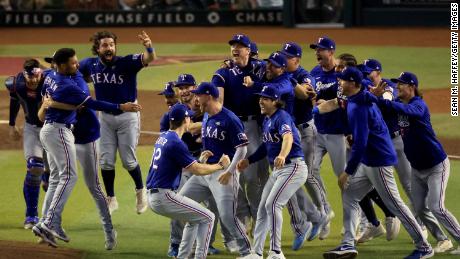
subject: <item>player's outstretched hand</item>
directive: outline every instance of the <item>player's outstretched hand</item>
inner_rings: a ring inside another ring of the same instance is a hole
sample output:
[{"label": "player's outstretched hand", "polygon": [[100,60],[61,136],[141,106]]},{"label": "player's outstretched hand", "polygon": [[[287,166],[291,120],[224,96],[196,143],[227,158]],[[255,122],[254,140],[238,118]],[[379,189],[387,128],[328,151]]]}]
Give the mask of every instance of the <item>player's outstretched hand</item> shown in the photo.
[{"label": "player's outstretched hand", "polygon": [[128,102],[126,103],[120,104],[120,110],[122,110],[124,112],[137,112],[141,110],[142,110],[142,106],[136,103]]},{"label": "player's outstretched hand", "polygon": [[239,172],[243,172],[249,165],[249,160],[247,159],[244,159],[240,160],[237,164],[237,169]]},{"label": "player's outstretched hand", "polygon": [[224,165],[224,168],[228,168],[229,164],[230,166],[231,161],[228,155],[223,154],[219,161],[219,165],[220,163],[223,167]]},{"label": "player's outstretched hand", "polygon": [[210,150],[206,150],[204,151],[200,154],[199,161],[202,163],[206,163],[209,158],[210,157],[214,155]]},{"label": "player's outstretched hand", "polygon": [[247,87],[251,87],[255,84],[254,83],[251,77],[249,76],[245,76],[244,79],[243,85]]},{"label": "player's outstretched hand", "polygon": [[142,31],[138,36],[139,39],[143,45],[147,48],[148,48],[152,47],[152,43],[150,38],[146,32],[144,31]]},{"label": "player's outstretched hand", "polygon": [[20,132],[17,126],[10,126],[9,131],[9,135],[12,140],[17,141],[20,139]]},{"label": "player's outstretched hand", "polygon": [[274,165],[275,169],[279,169],[285,165],[285,157],[281,156],[277,156],[274,161]]},{"label": "player's outstretched hand", "polygon": [[221,174],[218,178],[219,183],[223,185],[227,185],[230,181],[232,176],[232,173],[227,171],[225,171],[225,172]]},{"label": "player's outstretched hand", "polygon": [[338,180],[338,184],[341,190],[343,191],[347,189],[349,185],[349,176],[346,172],[342,172],[339,176]]}]

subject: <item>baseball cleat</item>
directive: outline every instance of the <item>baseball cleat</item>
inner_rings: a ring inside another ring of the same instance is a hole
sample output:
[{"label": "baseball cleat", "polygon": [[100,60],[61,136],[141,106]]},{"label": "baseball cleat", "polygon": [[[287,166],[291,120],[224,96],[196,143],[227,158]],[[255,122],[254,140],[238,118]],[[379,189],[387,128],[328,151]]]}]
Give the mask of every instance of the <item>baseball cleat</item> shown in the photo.
[{"label": "baseball cleat", "polygon": [[324,225],[320,232],[319,237],[320,240],[324,240],[325,239],[329,236],[330,232],[330,222],[335,216],[335,214],[331,209],[327,215],[327,223],[325,224]]},{"label": "baseball cleat", "polygon": [[445,240],[439,241],[438,240],[436,247],[432,250],[436,253],[442,253],[452,249],[453,247],[453,246],[452,242],[448,239]]},{"label": "baseball cleat", "polygon": [[37,224],[32,228],[32,232],[37,236],[42,238],[44,242],[48,243],[51,246],[56,248],[58,247],[54,237],[52,233],[49,232],[42,227],[45,224]]},{"label": "baseball cleat", "polygon": [[268,255],[267,259],[286,259],[286,258],[282,252],[281,250],[280,253],[276,253],[275,251],[270,251]]},{"label": "baseball cleat", "polygon": [[311,232],[307,240],[310,241],[312,241],[317,238],[320,233],[320,232],[322,229],[328,222],[327,219],[328,221],[327,215],[325,216],[323,216],[319,222],[315,223],[313,223]]},{"label": "baseball cleat", "polygon": [[309,237],[312,231],[312,229],[313,227],[311,222],[307,222],[307,227],[304,233],[296,236],[293,242],[292,249],[292,250],[296,251],[300,249],[304,243],[307,237]]},{"label": "baseball cleat", "polygon": [[48,228],[45,224],[42,224],[41,227],[45,230],[50,233],[56,238],[57,238],[65,242],[70,242],[70,238],[66,235],[65,231],[61,228],[55,230],[55,229]]},{"label": "baseball cleat", "polygon": [[263,256],[261,256],[255,253],[251,253],[244,256],[238,257],[236,258],[238,259],[263,259]]},{"label": "baseball cleat", "polygon": [[112,229],[112,232],[106,235],[105,244],[105,249],[108,250],[113,250],[117,245],[117,234],[116,230]]},{"label": "baseball cleat", "polygon": [[211,245],[208,247],[208,251],[207,254],[209,255],[213,255],[221,253],[219,252],[221,251]]},{"label": "baseball cleat", "polygon": [[170,257],[174,257],[174,258],[178,256],[179,248],[179,244],[171,244],[168,251],[167,256]]},{"label": "baseball cleat", "polygon": [[32,229],[34,225],[35,226],[39,221],[39,218],[36,216],[26,216],[26,218],[24,222],[24,229]]},{"label": "baseball cleat", "polygon": [[146,211],[148,206],[147,204],[146,193],[146,189],[144,188],[140,189],[136,189],[136,210],[137,214],[141,214],[145,212]]},{"label": "baseball cleat", "polygon": [[431,249],[427,251],[414,250],[414,251],[409,255],[404,258],[405,259],[421,259],[430,258],[434,256],[434,253],[432,249]]},{"label": "baseball cleat", "polygon": [[112,216],[112,214],[116,209],[117,211],[119,206],[117,200],[115,196],[111,197],[112,196],[107,196],[107,203],[109,210],[109,212]]},{"label": "baseball cleat", "polygon": [[360,243],[364,243],[382,235],[386,232],[382,224],[380,224],[377,226],[375,226],[370,223],[369,222],[362,236],[357,242]]},{"label": "baseball cleat", "polygon": [[355,258],[358,254],[358,252],[354,246],[352,246],[344,244],[324,253],[323,254],[323,258],[326,259],[351,259]]},{"label": "baseball cleat", "polygon": [[386,231],[386,238],[389,242],[390,241],[394,239],[398,236],[400,229],[400,220],[396,217],[386,217],[385,221]]},{"label": "baseball cleat", "polygon": [[235,253],[239,252],[239,248],[237,243],[236,240],[231,240],[233,241],[230,241],[226,243],[224,243],[224,247],[225,246],[227,251],[231,253]]}]

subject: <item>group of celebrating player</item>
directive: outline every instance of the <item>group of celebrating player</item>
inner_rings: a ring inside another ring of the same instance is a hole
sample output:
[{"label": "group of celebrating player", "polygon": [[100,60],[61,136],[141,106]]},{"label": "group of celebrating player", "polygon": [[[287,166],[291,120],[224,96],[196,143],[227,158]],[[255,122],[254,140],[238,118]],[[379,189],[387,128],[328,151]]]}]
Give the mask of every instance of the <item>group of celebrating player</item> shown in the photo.
[{"label": "group of celebrating player", "polygon": [[[24,147],[27,164],[24,192],[27,208],[25,225],[49,245],[57,246],[55,239],[70,240],[62,228],[61,213],[76,181],[76,159],[82,164],[86,183],[97,205],[106,236],[106,250],[116,246],[116,234],[111,221],[111,213],[119,207],[114,193],[115,155],[118,148],[124,168],[128,170],[135,183],[138,214],[143,213],[148,205],[154,212],[172,218],[169,257],[187,258],[193,254],[196,259],[220,252],[212,246],[219,221],[225,245],[229,251],[239,253],[240,258],[263,258],[266,236],[270,231],[270,244],[267,258],[285,258],[281,248],[282,209],[287,206],[294,237],[292,250],[299,250],[306,240],[327,239],[334,213],[328,201],[320,170],[324,155],[329,152],[333,170],[338,179],[343,205],[343,238],[339,246],[323,254],[324,258],[353,258],[357,256],[356,243],[366,242],[385,233],[388,241],[397,237],[401,223],[413,240],[416,248],[407,258],[425,258],[450,250],[452,254],[460,254],[446,235],[440,225],[459,243],[460,227],[457,220],[443,205],[450,168],[449,161],[431,126],[429,110],[421,97],[417,76],[407,71],[390,80],[382,79],[382,67],[379,61],[370,58],[360,65],[352,54],[335,55],[336,46],[332,38],[322,37],[308,47],[314,50],[318,65],[309,72],[300,66],[302,48],[294,42],[288,42],[264,60],[259,60],[257,46],[246,35],[236,34],[230,39],[231,59],[225,61],[208,82],[197,83],[191,74],[180,74],[176,81],[168,82],[162,92],[169,109],[161,119],[160,134],[155,143],[145,188],[135,152],[140,129],[139,111],[141,107],[137,102],[136,73],[156,57],[148,36],[144,31],[138,36],[147,50],[139,55],[116,56],[116,36],[109,32],[97,32],[93,38],[93,53],[98,56],[78,61],[73,49],[60,49],[53,56],[51,70],[41,71],[38,61],[26,61],[23,72],[7,80],[6,84],[11,93],[10,124],[13,137],[18,133],[14,123],[20,103],[25,110]],[[37,208],[40,177],[44,171],[49,171],[49,182],[41,219],[37,217]],[[401,184],[410,200],[410,209],[400,197],[392,168],[397,170]],[[385,213],[385,228],[376,216],[372,203],[377,204]],[[97,177],[100,164],[107,197],[102,193]],[[95,84],[96,101],[91,98],[85,79]],[[439,241],[434,248],[428,243],[426,229]],[[97,119],[94,110],[102,111]]]}]

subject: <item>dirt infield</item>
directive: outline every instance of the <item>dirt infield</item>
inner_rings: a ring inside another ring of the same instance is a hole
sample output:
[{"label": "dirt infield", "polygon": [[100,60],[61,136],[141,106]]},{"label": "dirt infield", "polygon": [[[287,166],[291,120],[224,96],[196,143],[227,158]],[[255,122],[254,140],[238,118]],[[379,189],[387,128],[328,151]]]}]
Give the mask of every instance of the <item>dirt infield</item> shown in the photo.
[{"label": "dirt infield", "polygon": [[5,259],[27,259],[31,258],[38,259],[56,259],[60,258],[73,259],[80,259],[85,257],[85,253],[81,251],[73,249],[65,248],[60,248],[58,249],[50,247],[46,245],[40,245],[32,243],[15,241],[8,241],[0,240],[0,249],[1,251],[0,258]]}]

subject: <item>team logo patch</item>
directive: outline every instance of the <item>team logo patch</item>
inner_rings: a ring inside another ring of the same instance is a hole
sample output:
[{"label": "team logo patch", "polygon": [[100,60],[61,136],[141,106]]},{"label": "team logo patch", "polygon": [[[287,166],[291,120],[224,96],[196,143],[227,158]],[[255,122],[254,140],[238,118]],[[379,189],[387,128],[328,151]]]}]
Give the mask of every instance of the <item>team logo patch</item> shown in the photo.
[{"label": "team logo patch", "polygon": [[139,58],[140,54],[134,54],[132,57],[133,60],[137,60]]},{"label": "team logo patch", "polygon": [[239,133],[237,136],[239,140],[243,141],[247,141],[248,139],[245,133]]},{"label": "team logo patch", "polygon": [[217,126],[220,126],[221,123],[218,121],[215,123]]},{"label": "team logo patch", "polygon": [[287,124],[283,124],[281,128],[283,132],[284,131],[292,131],[291,127]]}]

